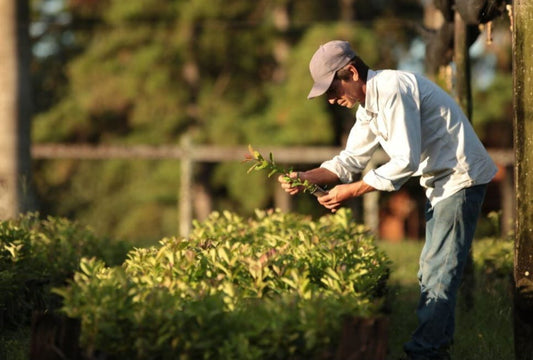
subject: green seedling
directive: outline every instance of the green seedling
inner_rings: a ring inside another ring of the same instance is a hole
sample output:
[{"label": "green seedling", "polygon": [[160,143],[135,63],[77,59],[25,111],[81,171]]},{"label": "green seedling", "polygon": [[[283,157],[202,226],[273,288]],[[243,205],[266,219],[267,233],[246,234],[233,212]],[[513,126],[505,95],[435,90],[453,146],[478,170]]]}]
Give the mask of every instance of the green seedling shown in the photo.
[{"label": "green seedling", "polygon": [[293,172],[293,168],[284,168],[276,164],[276,163],[271,152],[267,160],[261,153],[253,149],[252,145],[248,145],[249,154],[246,154],[243,162],[253,162],[247,172],[266,170],[269,178],[276,174],[282,175],[284,179],[294,187],[303,187],[304,192],[310,193],[318,197],[328,193],[318,185],[311,183],[307,180],[303,180],[298,177],[292,178],[288,175]]}]

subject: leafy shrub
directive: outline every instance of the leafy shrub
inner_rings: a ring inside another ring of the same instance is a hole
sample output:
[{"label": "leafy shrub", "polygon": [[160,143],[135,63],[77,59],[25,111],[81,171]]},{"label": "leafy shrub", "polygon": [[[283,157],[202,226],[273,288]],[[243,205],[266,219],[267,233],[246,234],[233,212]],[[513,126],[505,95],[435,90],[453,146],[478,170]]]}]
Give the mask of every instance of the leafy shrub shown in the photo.
[{"label": "leafy shrub", "polygon": [[169,238],[161,240],[159,247],[132,250],[121,267],[107,267],[99,260],[83,259],[70,285],[56,290],[64,299],[64,311],[68,316],[82,319],[82,344],[89,355],[101,350],[111,358],[152,359],[297,359],[326,358],[336,350],[343,318],[358,316],[367,317],[380,315],[390,264],[384,253],[377,249],[365,228],[352,222],[350,211],[343,210],[335,214],[313,221],[300,215],[257,211],[255,219],[244,219],[230,212],[214,213],[204,223],[197,223],[188,239]]},{"label": "leafy shrub", "polygon": [[28,325],[32,310],[49,310],[59,306],[58,297],[50,293],[51,287],[65,284],[67,278],[71,277],[78,268],[80,259],[85,256],[96,256],[111,264],[116,264],[121,262],[127,251],[125,245],[118,243],[112,244],[106,239],[98,238],[88,229],[66,219],[49,217],[43,220],[39,218],[37,213],[22,215],[17,219],[0,222],[0,323],[2,329],[14,329],[20,326]]},{"label": "leafy shrub", "polygon": [[473,257],[476,268],[479,272],[489,277],[508,277],[513,274],[514,254],[514,244],[512,239],[484,238],[486,239],[477,240],[473,247]]}]

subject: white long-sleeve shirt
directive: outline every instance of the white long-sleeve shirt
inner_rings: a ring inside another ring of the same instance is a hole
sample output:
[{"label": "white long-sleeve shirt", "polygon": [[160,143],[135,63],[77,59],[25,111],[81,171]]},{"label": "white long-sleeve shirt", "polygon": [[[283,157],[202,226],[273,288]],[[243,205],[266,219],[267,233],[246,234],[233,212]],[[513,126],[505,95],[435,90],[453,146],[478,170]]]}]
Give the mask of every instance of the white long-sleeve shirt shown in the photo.
[{"label": "white long-sleeve shirt", "polygon": [[426,190],[426,195],[432,205],[464,188],[490,182],[496,173],[497,168],[472,128],[471,124],[455,101],[441,88],[426,78],[417,74],[395,70],[369,71],[366,86],[366,97],[364,106],[359,106],[356,115],[356,122],[350,132],[345,149],[332,159],[324,162],[321,166],[335,173],[344,184],[355,181],[355,176],[364,170],[373,153],[380,145],[390,158],[388,162],[377,168],[370,171],[364,176],[363,181],[380,191],[397,191],[411,176],[420,176],[420,183]]}]

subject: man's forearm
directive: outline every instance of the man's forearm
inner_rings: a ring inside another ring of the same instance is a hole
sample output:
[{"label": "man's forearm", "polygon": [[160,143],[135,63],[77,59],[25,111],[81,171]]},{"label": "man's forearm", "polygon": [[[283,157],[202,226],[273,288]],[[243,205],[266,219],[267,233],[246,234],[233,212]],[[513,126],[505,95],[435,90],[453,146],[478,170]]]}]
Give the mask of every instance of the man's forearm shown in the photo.
[{"label": "man's forearm", "polygon": [[358,197],[370,192],[375,191],[376,189],[362,180],[361,180],[354,183],[350,184],[352,192],[353,197]]},{"label": "man's forearm", "polygon": [[318,202],[325,207],[329,209],[333,212],[336,212],[338,208],[340,208],[345,201],[362,195],[375,190],[373,187],[367,184],[363,181],[358,181],[353,183],[347,184],[341,184],[332,188],[328,193],[322,196],[318,197]]},{"label": "man's forearm", "polygon": [[340,181],[337,175],[330,171],[324,168],[315,168],[310,170],[297,173],[301,180],[306,180],[313,184],[326,185],[334,185],[339,183]]}]

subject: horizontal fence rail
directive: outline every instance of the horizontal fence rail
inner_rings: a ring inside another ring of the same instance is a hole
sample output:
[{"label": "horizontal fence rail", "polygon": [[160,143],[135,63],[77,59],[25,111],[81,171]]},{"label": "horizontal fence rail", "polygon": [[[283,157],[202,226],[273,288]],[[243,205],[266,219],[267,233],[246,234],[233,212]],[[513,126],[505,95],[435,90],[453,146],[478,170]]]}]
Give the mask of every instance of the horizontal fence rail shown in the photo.
[{"label": "horizontal fence rail", "polygon": [[[220,146],[196,145],[188,147],[173,145],[158,146],[138,145],[125,146],[115,145],[81,145],[59,144],[34,144],[31,149],[32,157],[38,159],[57,159],[61,158],[82,159],[180,159],[186,158],[193,161],[206,162],[217,162],[237,160],[242,160],[248,152],[247,146],[230,146],[226,147]],[[289,163],[318,163],[331,158],[340,152],[343,148],[327,146],[296,146],[292,147],[265,146],[255,149],[264,154],[273,153],[278,162]],[[495,162],[501,165],[512,165],[514,161],[514,151],[510,149],[488,149],[489,153]],[[377,163],[387,161],[387,155],[382,151],[378,151],[374,158]]]},{"label": "horizontal fence rail", "polygon": [[[66,144],[34,144],[31,148],[31,154],[33,159],[77,159],[81,160],[144,159],[150,160],[175,159],[181,161],[181,177],[178,203],[179,209],[179,232],[181,236],[187,236],[190,231],[193,217],[191,189],[194,183],[193,174],[193,163],[198,162],[213,163],[244,160],[249,151],[247,146],[186,145],[186,143],[181,145],[164,145],[160,146],[140,145],[100,145]],[[333,157],[341,151],[342,147],[320,146],[293,146],[289,147],[273,146],[257,146],[255,149],[265,156],[270,153],[275,154],[276,162],[284,164],[318,164]],[[363,196],[365,224],[377,234],[379,210],[378,204],[380,196],[376,193],[371,193]],[[489,149],[489,154],[497,164],[503,167],[513,166],[514,162],[514,149]],[[380,149],[374,155],[367,169],[373,168],[389,160],[388,156]],[[502,185],[502,194],[506,194],[505,198],[509,199],[509,195],[513,193],[512,181],[504,181]],[[512,216],[512,204],[504,204],[503,215],[506,224]],[[287,208],[286,204],[280,208]]]},{"label": "horizontal fence rail", "polygon": [[[238,160],[243,160],[248,152],[248,146],[233,146],[229,147],[202,145],[186,146],[174,146],[170,145],[160,146],[135,145],[131,146],[109,145],[96,145],[40,144],[34,144],[31,150],[32,157],[38,159],[92,159],[96,160],[109,159],[186,159],[201,162],[218,162]],[[303,146],[297,147],[260,146],[255,149],[265,155],[273,153],[277,162],[286,163],[304,163],[308,164],[319,163],[336,155],[342,149],[338,147],[312,147]],[[376,161],[386,161],[387,157],[383,151],[376,153]]]}]

